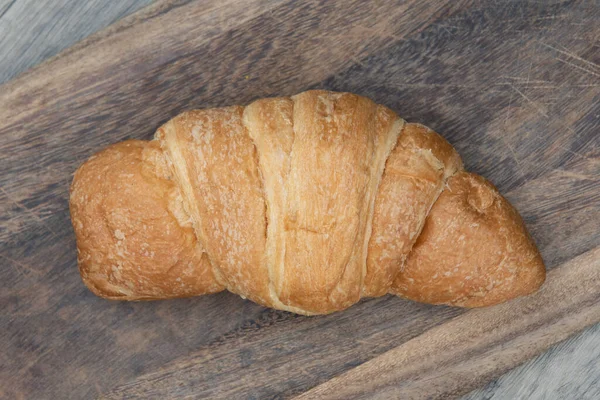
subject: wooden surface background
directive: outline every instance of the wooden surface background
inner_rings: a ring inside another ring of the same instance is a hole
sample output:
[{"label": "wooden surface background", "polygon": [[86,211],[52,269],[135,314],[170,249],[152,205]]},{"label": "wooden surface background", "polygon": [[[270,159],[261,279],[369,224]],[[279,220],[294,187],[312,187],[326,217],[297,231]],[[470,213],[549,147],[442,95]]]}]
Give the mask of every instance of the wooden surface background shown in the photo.
[{"label": "wooden surface background", "polygon": [[[545,2],[403,1],[385,3],[249,1],[245,3],[209,1],[162,1],[124,20],[0,88],[1,211],[0,338],[6,349],[0,354],[0,397],[70,398],[198,394],[239,397],[314,397],[385,397],[391,393],[415,397],[455,396],[483,384],[570,334],[598,321],[600,216],[600,90],[599,5],[592,1]],[[467,167],[490,178],[522,213],[551,271],[547,287],[540,295],[501,307],[474,312],[421,305],[390,297],[367,300],[345,312],[326,317],[308,318],[267,310],[227,294],[194,299],[149,303],[115,303],[97,299],[83,287],[76,272],[74,243],[67,210],[67,191],[73,171],[87,157],[105,145],[127,137],[148,138],[159,124],[185,108],[245,103],[257,97],[289,94],[314,87],[353,91],[387,105],[409,120],[424,122],[446,136],[462,154]],[[0,83],[150,1],[103,2],[0,0]],[[597,325],[466,397],[471,398],[598,398],[600,329]],[[451,334],[482,326],[467,339]]]}]

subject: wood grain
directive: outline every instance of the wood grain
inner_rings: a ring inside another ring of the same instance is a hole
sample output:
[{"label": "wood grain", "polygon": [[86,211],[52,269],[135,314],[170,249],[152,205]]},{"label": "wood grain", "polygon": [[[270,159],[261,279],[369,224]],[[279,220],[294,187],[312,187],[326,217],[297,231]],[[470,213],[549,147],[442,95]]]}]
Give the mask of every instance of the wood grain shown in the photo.
[{"label": "wood grain", "polygon": [[[468,168],[491,179],[522,213],[550,269],[600,246],[600,155],[599,136],[600,92],[598,6],[585,1],[559,2],[396,1],[388,3],[319,1],[297,2],[252,0],[241,6],[239,2],[165,1],[131,16],[24,75],[0,87],[0,259],[0,341],[6,345],[0,356],[0,396],[36,398],[92,397],[121,385],[123,394],[155,390],[143,380],[169,363],[173,383],[189,369],[197,370],[201,377],[170,389],[169,395],[189,395],[210,383],[209,393],[217,397],[289,397],[303,392],[398,347],[463,313],[458,309],[425,306],[390,297],[364,301],[346,312],[318,318],[299,317],[264,309],[227,294],[154,303],[115,303],[96,298],[83,287],[75,266],[75,249],[67,208],[68,187],[74,169],[93,152],[123,138],[149,138],[157,126],[183,109],[241,103],[269,95],[286,95],[316,87],[357,92],[389,106],[409,120],[420,121],[442,132],[461,152]],[[564,334],[558,329],[550,332],[544,346]],[[578,319],[579,330],[591,321]],[[516,342],[505,340],[507,348]]]},{"label": "wood grain", "polygon": [[541,400],[556,398],[588,400],[594,400],[600,398],[600,368],[597,363],[600,358],[600,324],[596,324],[554,346],[542,354],[513,369],[500,377],[492,380],[485,385],[464,396],[461,400],[478,400],[482,399],[491,400],[516,399]]},{"label": "wood grain", "polygon": [[58,52],[97,31],[104,28],[128,14],[150,3],[154,0],[124,0],[109,2],[98,0],[54,0],[50,1],[28,0],[0,0],[0,59],[0,83],[5,82],[29,68],[50,57],[55,56]]},{"label": "wood grain", "polygon": [[484,309],[472,310],[401,345],[340,376],[333,379],[296,398],[299,400],[365,398],[440,399],[462,394],[530,358],[558,341],[563,340],[585,326],[600,320],[600,248],[596,248],[564,264],[550,272],[546,285],[534,295],[497,306]]}]

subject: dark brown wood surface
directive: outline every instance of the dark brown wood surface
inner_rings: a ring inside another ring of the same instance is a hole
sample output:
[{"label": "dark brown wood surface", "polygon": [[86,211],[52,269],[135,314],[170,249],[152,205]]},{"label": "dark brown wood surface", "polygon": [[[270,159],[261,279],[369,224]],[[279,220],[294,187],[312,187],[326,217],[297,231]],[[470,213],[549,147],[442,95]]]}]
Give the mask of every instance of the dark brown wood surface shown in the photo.
[{"label": "dark brown wood surface", "polygon": [[[392,392],[421,397],[456,395],[477,386],[598,319],[600,284],[597,278],[600,236],[600,8],[595,1],[544,2],[478,1],[400,1],[396,2],[320,1],[296,2],[250,0],[246,2],[212,1],[164,1],[124,20],[0,88],[0,344],[0,398],[58,398],[184,396],[238,398],[292,397],[304,393],[308,397],[382,397]],[[468,168],[491,179],[521,212],[550,270],[547,292],[509,305],[472,312],[452,308],[426,306],[390,296],[366,300],[343,313],[310,318],[269,310],[225,293],[201,298],[145,303],[114,303],[94,297],[81,283],[76,267],[75,246],[68,213],[68,185],[77,166],[103,146],[127,138],[150,138],[157,126],[184,109],[246,103],[259,97],[290,94],[316,87],[359,93],[388,106],[410,121],[419,121],[441,132],[460,152]],[[452,333],[487,321],[491,329],[473,332],[478,341],[451,339]],[[507,323],[521,314],[507,315],[508,310],[523,310],[523,323]],[[450,375],[431,372],[438,360]],[[421,362],[393,363],[401,355]],[[369,377],[362,387],[348,384]],[[379,374],[381,366],[395,370]]]}]

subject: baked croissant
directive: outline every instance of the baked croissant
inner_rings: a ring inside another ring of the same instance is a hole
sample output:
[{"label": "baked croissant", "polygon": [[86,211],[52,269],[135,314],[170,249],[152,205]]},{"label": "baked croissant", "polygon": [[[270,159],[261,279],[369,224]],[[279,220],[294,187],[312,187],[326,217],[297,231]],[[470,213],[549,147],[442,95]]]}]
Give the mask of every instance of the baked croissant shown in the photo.
[{"label": "baked croissant", "polygon": [[260,99],[248,105],[184,112],[160,127],[152,141],[130,140],[113,145],[93,156],[76,171],[70,191],[71,217],[77,240],[79,269],[84,283],[98,296],[121,300],[141,300],[194,296],[227,290],[265,306],[302,314],[323,314],[345,309],[361,299],[390,293],[420,302],[467,307],[488,306],[536,291],[546,278],[543,262],[517,211],[483,177],[464,171],[459,154],[442,137],[422,125],[405,122],[391,110],[359,95],[309,90],[289,98]]}]

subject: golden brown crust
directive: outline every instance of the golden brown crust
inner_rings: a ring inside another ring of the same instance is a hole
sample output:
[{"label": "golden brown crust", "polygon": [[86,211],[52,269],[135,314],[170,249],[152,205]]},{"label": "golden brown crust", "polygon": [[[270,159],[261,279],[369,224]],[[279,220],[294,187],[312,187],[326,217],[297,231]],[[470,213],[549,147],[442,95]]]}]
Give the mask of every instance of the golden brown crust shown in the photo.
[{"label": "golden brown crust", "polygon": [[170,178],[170,172],[163,155],[156,142],[126,141],[111,146],[91,158],[79,168],[74,177],[70,195],[71,216],[77,240],[79,268],[84,282],[96,294],[105,298],[131,300],[185,297],[217,292],[224,288],[215,281],[207,258],[201,246],[197,241],[187,213],[183,210],[181,194]]},{"label": "golden brown crust", "polygon": [[279,294],[283,276],[285,248],[285,236],[279,233],[284,230],[284,212],[288,190],[287,186],[291,162],[290,155],[294,141],[293,120],[293,101],[289,98],[272,98],[255,101],[244,109],[243,122],[256,147],[259,164],[259,170],[265,192],[267,231],[265,255],[264,260],[268,274],[267,278],[270,297],[273,307],[299,313],[308,314],[308,310],[281,302]]},{"label": "golden brown crust", "polygon": [[92,157],[75,173],[70,200],[82,278],[91,290],[103,297],[130,300],[190,296],[226,289],[266,306],[303,314],[323,314],[346,308],[365,296],[380,296],[389,292],[419,301],[471,307],[493,304],[535,291],[543,282],[545,271],[541,258],[515,209],[483,177],[463,172],[461,159],[447,140],[420,124],[406,124],[394,112],[363,97],[347,93],[308,91],[290,98],[261,99],[247,106],[184,112],[158,129],[153,142],[129,141],[114,145]]},{"label": "golden brown crust", "polygon": [[540,287],[545,278],[545,269],[540,255],[528,234],[518,213],[498,192],[496,188],[482,177],[471,173],[461,172],[449,179],[448,185],[430,210],[424,228],[406,262],[404,269],[396,278],[390,292],[414,300],[434,304],[446,304],[464,307],[478,307],[496,304],[515,297],[532,293]]},{"label": "golden brown crust", "polygon": [[326,313],[345,308],[358,301],[365,269],[366,243],[372,219],[373,205],[380,177],[388,154],[395,143],[401,127],[401,120],[393,113],[367,99],[351,94],[320,91],[309,91],[289,99],[261,99],[245,108],[244,123],[257,148],[261,173],[264,182],[268,224],[266,261],[269,272],[271,298],[278,308],[304,313]]},{"label": "golden brown crust", "polygon": [[463,167],[458,154],[448,142],[430,129],[418,124],[409,123],[405,125],[397,144],[388,159],[377,197],[373,222],[373,230],[368,249],[367,270],[363,292],[364,297],[379,296],[386,294],[418,237],[430,208],[441,192],[447,178]]},{"label": "golden brown crust", "polygon": [[188,111],[174,118],[158,130],[157,137],[174,166],[178,183],[183,189],[186,204],[194,220],[196,230],[212,262],[217,278],[230,291],[264,305],[272,306],[268,285],[268,272],[264,263],[264,254],[266,238],[265,205],[263,190],[259,176],[257,159],[254,146],[242,122],[243,107],[234,106],[218,109]]},{"label": "golden brown crust", "polygon": [[276,290],[281,302],[315,313],[327,313],[348,307],[359,300],[365,268],[367,247],[365,242],[372,219],[372,206],[387,156],[395,143],[399,130],[393,131],[392,126],[397,118],[383,115],[377,105],[368,99],[348,93],[336,93],[321,91],[308,91],[293,97],[293,126],[294,138],[290,154],[290,172],[285,187],[287,194],[282,215],[283,229],[279,231],[285,242],[282,273]]}]

